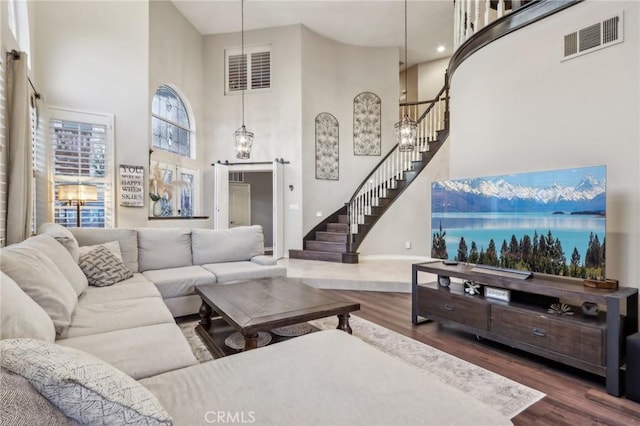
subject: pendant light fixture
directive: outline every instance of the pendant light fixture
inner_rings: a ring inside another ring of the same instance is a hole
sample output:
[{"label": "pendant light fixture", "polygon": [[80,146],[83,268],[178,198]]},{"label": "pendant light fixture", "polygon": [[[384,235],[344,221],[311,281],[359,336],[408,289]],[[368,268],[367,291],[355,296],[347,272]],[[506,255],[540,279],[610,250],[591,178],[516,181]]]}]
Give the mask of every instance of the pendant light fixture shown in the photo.
[{"label": "pendant light fixture", "polygon": [[[417,123],[409,118],[408,109],[407,109],[402,120],[395,124],[395,129],[399,151],[403,152],[412,151],[416,143],[417,133]],[[404,53],[405,75],[405,93],[407,93],[407,100],[408,98],[408,73],[407,50],[408,43],[407,40],[407,0],[405,0],[404,15],[404,45],[405,49]]]},{"label": "pendant light fixture", "polygon": [[236,155],[236,159],[249,159],[253,142],[254,133],[246,130],[244,119],[244,97],[246,88],[248,83],[247,72],[247,62],[244,51],[244,0],[241,0],[241,54],[242,66],[245,77],[245,81],[242,87],[241,101],[242,105],[242,126],[234,132],[235,137]]}]

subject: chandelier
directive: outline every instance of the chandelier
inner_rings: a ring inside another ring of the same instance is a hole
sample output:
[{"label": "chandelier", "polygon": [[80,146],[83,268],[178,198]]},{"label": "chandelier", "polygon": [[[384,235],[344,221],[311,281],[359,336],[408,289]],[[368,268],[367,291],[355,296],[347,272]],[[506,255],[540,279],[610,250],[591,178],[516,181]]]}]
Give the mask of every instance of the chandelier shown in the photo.
[{"label": "chandelier", "polygon": [[[248,82],[246,78],[242,89],[241,99],[242,109],[242,125],[234,134],[235,138],[236,156],[237,159],[249,159],[253,142],[254,133],[247,131],[244,121],[244,98],[246,86]],[[241,57],[245,75],[247,72],[247,63],[244,51],[244,0],[241,0]]]},{"label": "chandelier", "polygon": [[[412,151],[416,143],[417,133],[417,123],[410,118],[408,114],[408,108],[405,112],[404,117],[394,125],[399,151],[403,152]],[[405,0],[404,17],[404,46],[405,82],[405,90],[408,94],[408,74],[407,70],[408,66],[407,57],[407,48],[408,44],[407,39],[407,0]]]}]

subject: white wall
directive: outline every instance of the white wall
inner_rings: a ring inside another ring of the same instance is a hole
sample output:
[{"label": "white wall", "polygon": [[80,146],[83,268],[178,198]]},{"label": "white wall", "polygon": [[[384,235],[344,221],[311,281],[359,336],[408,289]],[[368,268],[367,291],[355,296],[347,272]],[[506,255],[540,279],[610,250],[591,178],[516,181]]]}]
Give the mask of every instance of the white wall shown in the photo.
[{"label": "white wall", "polygon": [[[43,1],[34,3],[34,38],[32,38],[35,80],[39,91],[43,93],[45,103],[50,106],[59,106],[89,112],[113,114],[115,118],[115,151],[114,174],[121,163],[147,166],[148,162],[149,121],[149,8],[146,2],[93,1],[86,2]],[[147,221],[147,208],[122,208],[117,206],[117,226],[124,227],[144,226]]]},{"label": "white wall", "polygon": [[[176,90],[187,104],[193,119],[196,154],[196,160],[179,160],[183,166],[200,170],[200,185],[197,189],[200,201],[200,208],[195,214],[209,216],[208,220],[149,220],[148,226],[161,226],[166,225],[188,227],[212,227],[213,204],[208,202],[212,188],[209,174],[211,167],[206,155],[207,140],[204,130],[204,75],[203,54],[204,38],[184,17],[170,1],[152,1],[149,5],[149,55],[148,108],[149,112],[153,96],[160,85],[168,85]],[[166,153],[156,150],[153,155],[155,160]],[[165,161],[176,161],[169,159]]]},{"label": "white wall", "polygon": [[[272,161],[277,158],[283,158],[291,163],[284,166],[284,186],[294,185],[295,191],[284,191],[285,250],[301,247],[302,241],[302,154],[301,144],[302,136],[301,45],[301,25],[290,26],[245,32],[245,47],[271,45],[271,89],[261,93],[245,93],[245,122],[247,129],[255,134],[253,148],[249,162]],[[241,96],[237,94],[224,96],[225,83],[224,56],[225,49],[240,48],[240,33],[204,36],[204,133],[206,142],[205,157],[208,164],[218,161],[243,162],[235,159],[234,133],[241,125]],[[212,184],[209,196],[213,196],[212,174],[206,184]],[[214,203],[211,197],[208,202]]]},{"label": "white wall", "polygon": [[435,98],[444,85],[444,77],[451,58],[450,57],[422,63],[417,65],[418,69],[417,76],[418,84],[418,101],[429,100]]},{"label": "white wall", "polygon": [[[322,220],[344,205],[364,178],[395,144],[394,124],[397,120],[399,84],[398,77],[398,50],[394,48],[364,48],[342,44],[322,37],[303,27],[302,36],[302,117],[303,128],[302,141],[304,176],[304,234],[308,232]],[[364,91],[372,92],[379,96],[382,102],[381,114],[382,146],[382,156],[353,156],[353,98]],[[315,117],[322,112],[328,112],[334,115],[339,123],[339,181],[315,180]]]},{"label": "white wall", "polygon": [[[474,54],[459,67],[453,76],[451,86],[451,178],[457,178],[607,164],[607,276],[621,280],[621,285],[639,287],[640,283],[640,132],[638,121],[640,114],[640,3],[634,1],[622,2],[602,2],[588,0],[500,39]],[[612,16],[624,9],[624,42],[565,62],[561,62],[564,35]]]}]

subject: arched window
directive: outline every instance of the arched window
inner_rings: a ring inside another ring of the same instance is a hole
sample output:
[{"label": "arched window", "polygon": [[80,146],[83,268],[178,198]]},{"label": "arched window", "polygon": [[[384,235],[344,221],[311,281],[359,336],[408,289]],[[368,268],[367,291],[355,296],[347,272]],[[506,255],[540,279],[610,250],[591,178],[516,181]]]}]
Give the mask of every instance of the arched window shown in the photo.
[{"label": "arched window", "polygon": [[149,192],[151,200],[150,209],[150,217],[161,217],[172,216],[191,217],[197,215],[199,208],[199,167],[196,159],[195,140],[195,124],[190,115],[187,102],[180,96],[176,90],[166,85],[161,85],[156,91],[152,101],[151,113],[152,117],[152,129],[151,140],[152,150],[150,156],[150,185]]},{"label": "arched window", "polygon": [[180,96],[169,86],[163,85],[157,89],[152,102],[152,146],[156,148],[189,158],[195,158],[192,152],[192,130],[188,112]]}]

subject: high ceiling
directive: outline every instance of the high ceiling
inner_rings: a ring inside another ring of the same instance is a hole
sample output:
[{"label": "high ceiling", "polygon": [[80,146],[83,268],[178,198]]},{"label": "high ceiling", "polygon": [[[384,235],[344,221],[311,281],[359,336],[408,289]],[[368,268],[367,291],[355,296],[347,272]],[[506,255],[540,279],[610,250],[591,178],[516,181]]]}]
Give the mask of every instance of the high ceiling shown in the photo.
[{"label": "high ceiling", "polygon": [[[250,30],[297,24],[302,24],[321,36],[348,44],[371,47],[397,47],[400,51],[400,60],[404,60],[404,0],[286,0],[282,1],[260,0],[244,0],[245,30]],[[453,0],[413,0],[408,2],[408,65],[451,56],[452,52],[453,26]],[[241,31],[241,9],[239,0],[172,0],[181,13],[204,35],[234,32]],[[442,52],[437,52],[436,48],[441,45],[446,49]]]}]

